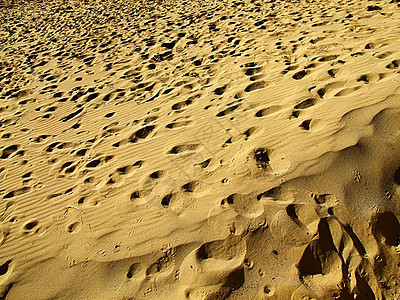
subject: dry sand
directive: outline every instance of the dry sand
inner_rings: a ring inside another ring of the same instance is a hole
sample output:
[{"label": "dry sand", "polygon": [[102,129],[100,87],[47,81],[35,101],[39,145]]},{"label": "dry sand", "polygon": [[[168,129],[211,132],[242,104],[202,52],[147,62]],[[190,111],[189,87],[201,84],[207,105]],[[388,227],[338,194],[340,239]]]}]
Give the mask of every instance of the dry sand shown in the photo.
[{"label": "dry sand", "polygon": [[395,299],[400,297],[400,154],[400,5],[394,1],[195,1],[45,1],[2,5],[0,18],[0,299]]}]

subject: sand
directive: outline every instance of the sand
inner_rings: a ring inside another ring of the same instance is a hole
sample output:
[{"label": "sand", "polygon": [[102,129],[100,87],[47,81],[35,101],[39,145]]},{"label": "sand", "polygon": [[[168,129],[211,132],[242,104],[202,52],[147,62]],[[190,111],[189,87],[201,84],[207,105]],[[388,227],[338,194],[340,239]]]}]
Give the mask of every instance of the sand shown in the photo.
[{"label": "sand", "polygon": [[230,1],[111,1],[2,1],[0,15],[0,299],[396,299],[400,298],[400,7],[397,1]]}]

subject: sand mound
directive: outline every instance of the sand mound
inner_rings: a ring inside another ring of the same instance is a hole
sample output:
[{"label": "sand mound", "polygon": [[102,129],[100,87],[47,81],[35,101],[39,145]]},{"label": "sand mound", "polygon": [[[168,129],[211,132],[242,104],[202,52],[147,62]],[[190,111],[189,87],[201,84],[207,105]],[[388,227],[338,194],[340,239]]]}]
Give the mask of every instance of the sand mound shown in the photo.
[{"label": "sand mound", "polygon": [[157,1],[113,1],[47,1],[18,3],[11,1],[0,3],[0,289],[0,299],[56,299],[394,299],[400,297],[400,155],[400,8],[397,1]]}]

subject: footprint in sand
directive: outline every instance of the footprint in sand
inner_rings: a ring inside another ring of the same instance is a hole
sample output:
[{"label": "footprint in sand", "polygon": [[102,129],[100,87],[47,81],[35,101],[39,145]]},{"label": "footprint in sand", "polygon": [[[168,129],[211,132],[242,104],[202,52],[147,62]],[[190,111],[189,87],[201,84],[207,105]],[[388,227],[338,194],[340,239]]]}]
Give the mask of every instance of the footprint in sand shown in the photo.
[{"label": "footprint in sand", "polygon": [[264,210],[263,204],[258,201],[256,197],[244,194],[231,194],[226,198],[221,201],[222,208],[230,208],[234,210],[238,215],[251,219],[253,219],[263,214]]},{"label": "footprint in sand", "polygon": [[229,295],[232,290],[239,288],[244,283],[244,274],[243,263],[246,252],[246,247],[245,242],[239,237],[230,235],[224,240],[218,240],[205,243],[188,254],[184,259],[179,270],[180,274],[180,283],[187,287],[186,292],[186,296],[194,295],[200,292],[206,293],[211,291],[215,292],[214,287],[218,287],[219,292],[228,292]]},{"label": "footprint in sand", "polygon": [[369,295],[370,288],[360,271],[365,264],[364,259],[366,251],[360,240],[358,239],[350,225],[344,225],[334,218],[330,217],[319,220],[317,234],[307,245],[299,261],[296,265],[300,278],[310,289],[301,286],[293,293],[292,297],[296,298],[308,296],[323,298],[337,297],[343,295],[343,291],[340,287],[343,282],[349,281],[346,285],[354,287],[353,290],[346,289],[344,294],[350,296],[350,292],[356,291],[365,295]]},{"label": "footprint in sand", "polygon": [[271,222],[271,231],[274,235],[279,236],[289,244],[299,246],[309,242],[316,231],[318,223],[320,219],[314,208],[312,206],[305,204],[288,204],[284,211],[280,211],[276,213]]},{"label": "footprint in sand", "polygon": [[10,283],[9,280],[12,274],[15,267],[15,262],[11,259],[9,259],[0,264],[0,296],[2,299],[6,299],[8,294],[12,287],[14,283]]},{"label": "footprint in sand", "polygon": [[168,152],[170,154],[176,155],[180,154],[193,153],[200,151],[202,147],[201,146],[200,144],[195,144],[184,144],[175,146],[171,148]]}]

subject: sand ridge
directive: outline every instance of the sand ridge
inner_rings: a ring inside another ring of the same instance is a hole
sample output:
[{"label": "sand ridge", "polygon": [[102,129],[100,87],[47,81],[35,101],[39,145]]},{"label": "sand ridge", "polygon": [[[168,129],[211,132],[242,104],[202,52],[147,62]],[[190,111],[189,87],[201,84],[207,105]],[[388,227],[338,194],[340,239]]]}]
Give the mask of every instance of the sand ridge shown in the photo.
[{"label": "sand ridge", "polygon": [[399,269],[400,117],[400,47],[399,6],[396,1],[247,1],[168,1],[146,2],[112,1],[55,1],[12,4],[6,1],[0,12],[0,296],[8,299],[68,299],[394,299],[399,296]]}]

